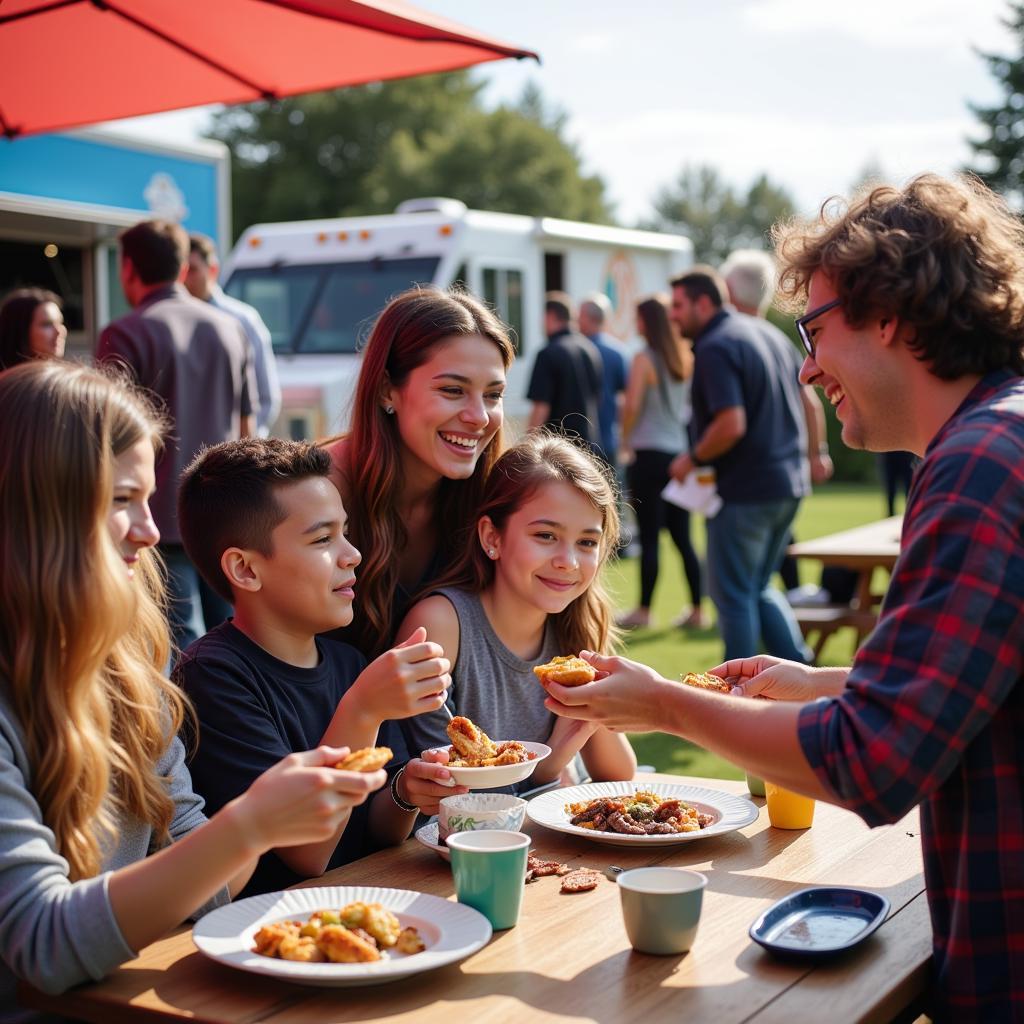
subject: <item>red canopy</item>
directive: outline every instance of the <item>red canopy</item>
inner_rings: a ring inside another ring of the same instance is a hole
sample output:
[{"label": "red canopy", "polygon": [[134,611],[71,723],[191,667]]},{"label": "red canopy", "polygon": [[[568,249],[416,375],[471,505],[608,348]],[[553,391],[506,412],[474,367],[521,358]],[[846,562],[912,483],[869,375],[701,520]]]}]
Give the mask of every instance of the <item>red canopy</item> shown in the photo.
[{"label": "red canopy", "polygon": [[537,57],[532,53],[483,36],[398,0],[0,0],[0,131],[10,137],[126,117],[217,102],[239,103],[417,74],[451,70],[506,57]]}]

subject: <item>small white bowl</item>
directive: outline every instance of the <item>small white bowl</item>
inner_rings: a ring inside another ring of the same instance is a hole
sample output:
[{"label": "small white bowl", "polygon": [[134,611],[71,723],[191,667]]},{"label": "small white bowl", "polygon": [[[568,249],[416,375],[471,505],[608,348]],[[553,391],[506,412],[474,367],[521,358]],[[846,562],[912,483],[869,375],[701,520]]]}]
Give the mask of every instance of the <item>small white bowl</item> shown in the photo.
[{"label": "small white bowl", "polygon": [[[528,752],[536,755],[533,759],[515,764],[475,768],[448,768],[456,785],[463,785],[475,790],[499,788],[522,781],[530,777],[539,763],[551,753],[551,748],[541,743],[523,742],[523,746]],[[449,746],[432,748],[432,752],[447,751]],[[493,741],[498,744],[503,741]]]},{"label": "small white bowl", "polygon": [[494,829],[515,832],[521,831],[526,811],[526,800],[507,794],[483,793],[455,794],[440,800],[438,815],[439,837],[442,842],[453,832]]}]

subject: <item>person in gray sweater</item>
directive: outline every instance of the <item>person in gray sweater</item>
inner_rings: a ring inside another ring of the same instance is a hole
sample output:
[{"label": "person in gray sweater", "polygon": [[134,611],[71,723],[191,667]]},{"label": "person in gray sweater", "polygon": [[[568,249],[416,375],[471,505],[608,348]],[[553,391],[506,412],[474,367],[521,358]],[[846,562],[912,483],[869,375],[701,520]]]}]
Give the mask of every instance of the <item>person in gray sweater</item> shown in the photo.
[{"label": "person in gray sweater", "polygon": [[0,375],[0,597],[0,950],[0,1022],[27,1021],[33,1014],[16,1000],[19,979],[50,994],[100,978],[176,925],[228,901],[247,881],[260,854],[273,847],[310,842],[335,832],[356,804],[385,782],[385,773],[342,772],[331,768],[348,750],[328,747],[291,755],[261,775],[248,790],[207,821],[192,787],[177,732],[187,711],[181,693],[161,674],[170,650],[160,582],[151,550],[159,535],[149,510],[160,424],[140,393],[94,369],[49,361],[21,366]]}]

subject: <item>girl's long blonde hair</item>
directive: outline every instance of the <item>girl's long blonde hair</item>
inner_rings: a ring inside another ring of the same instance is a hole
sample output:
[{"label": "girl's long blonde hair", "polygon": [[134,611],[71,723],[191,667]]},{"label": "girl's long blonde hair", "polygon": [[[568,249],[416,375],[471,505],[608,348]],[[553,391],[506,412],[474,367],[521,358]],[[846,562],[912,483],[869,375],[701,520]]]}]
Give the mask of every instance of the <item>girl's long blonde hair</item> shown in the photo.
[{"label": "girl's long blonde hair", "polygon": [[[508,330],[488,308],[465,292],[416,287],[393,298],[376,321],[366,347],[355,396],[351,433],[347,440],[347,462],[339,468],[348,483],[347,509],[352,541],[362,554],[353,624],[356,646],[370,659],[389,647],[396,623],[392,621],[392,605],[398,582],[398,559],[407,542],[407,532],[397,508],[401,482],[401,442],[395,417],[385,413],[380,400],[386,383],[401,388],[411,372],[428,360],[435,345],[456,336],[479,335],[496,345],[506,371],[515,356]],[[435,507],[434,521],[440,558],[448,565],[459,551],[456,544],[480,500],[483,483],[504,445],[500,429],[479,458],[469,480],[441,480]]]},{"label": "girl's long blonde hair", "polygon": [[171,650],[163,607],[163,579],[153,551],[142,550],[133,582],[110,536],[107,521],[113,497],[113,459],[141,441],[160,442],[161,422],[138,392],[108,374],[82,366],[48,361],[25,364],[0,375],[0,687],[23,729],[30,768],[29,785],[74,880],[97,875],[122,817],[133,817],[153,827],[155,843],[165,840],[174,809],[156,765],[182,722],[186,706],[180,693],[161,673]]},{"label": "girl's long blonde hair", "polygon": [[[620,527],[615,488],[604,468],[582,444],[546,430],[534,430],[502,454],[487,479],[475,522],[488,517],[499,532],[503,531],[509,518],[547,484],[564,482],[581,492],[602,515],[602,531],[600,551],[602,563],[618,549]],[[612,602],[604,586],[599,572],[590,587],[561,612],[553,616],[556,637],[562,651],[575,654],[581,650],[608,651],[618,642],[619,632],[614,624]],[[493,583],[496,569],[495,562],[487,556],[474,532],[464,535],[464,553],[450,573],[428,589],[457,587],[476,593],[484,591]]]}]

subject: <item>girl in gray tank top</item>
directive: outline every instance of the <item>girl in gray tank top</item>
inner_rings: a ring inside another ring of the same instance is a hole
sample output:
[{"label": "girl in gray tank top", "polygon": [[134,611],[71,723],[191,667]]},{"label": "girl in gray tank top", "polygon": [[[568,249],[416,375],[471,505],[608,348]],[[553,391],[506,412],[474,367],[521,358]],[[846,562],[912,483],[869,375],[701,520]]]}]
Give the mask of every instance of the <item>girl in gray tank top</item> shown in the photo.
[{"label": "girl in gray tank top", "polygon": [[[480,506],[476,533],[454,571],[408,613],[399,634],[405,636],[418,626],[426,627],[429,639],[441,644],[452,665],[448,705],[451,712],[471,719],[493,739],[547,742],[553,752],[518,789],[529,789],[556,780],[578,752],[594,780],[631,779],[637,760],[624,735],[558,718],[544,707],[546,693],[532,670],[557,655],[607,649],[614,638],[610,603],[598,576],[608,552],[616,549],[619,527],[614,490],[594,457],[564,437],[535,431],[503,454],[490,474]],[[442,710],[402,721],[410,752],[448,745],[447,716]],[[410,763],[404,787],[409,799],[429,813],[449,790],[417,776],[416,759]]]}]

